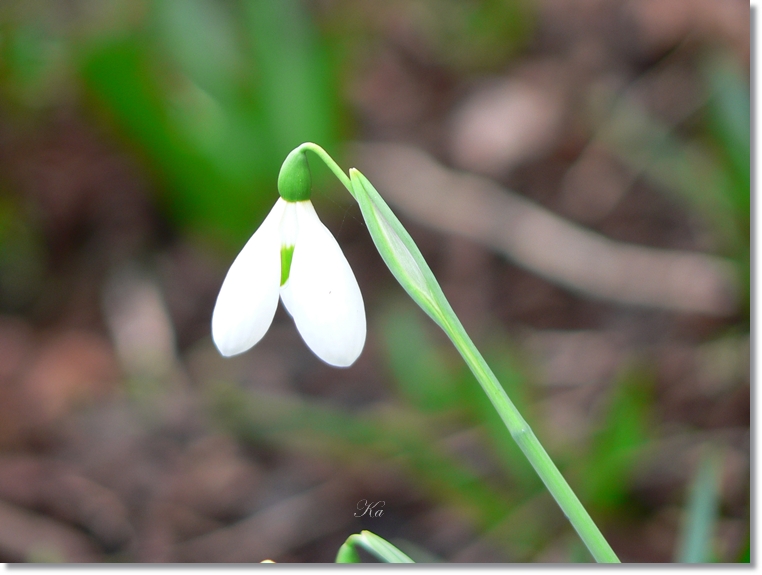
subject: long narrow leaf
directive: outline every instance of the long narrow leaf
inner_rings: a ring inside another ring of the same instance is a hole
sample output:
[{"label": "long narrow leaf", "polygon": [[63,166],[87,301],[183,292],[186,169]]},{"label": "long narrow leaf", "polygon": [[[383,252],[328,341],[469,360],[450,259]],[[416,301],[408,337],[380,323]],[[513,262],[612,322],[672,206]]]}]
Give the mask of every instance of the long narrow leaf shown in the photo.
[{"label": "long narrow leaf", "polygon": [[690,492],[686,516],[681,541],[677,554],[677,561],[684,563],[706,563],[712,560],[712,548],[713,534],[718,514],[719,498],[719,479],[720,463],[716,453],[707,450],[700,462]]},{"label": "long narrow leaf", "polygon": [[340,549],[336,561],[338,563],[356,563],[360,562],[359,555],[356,550],[357,546],[361,547],[383,562],[390,563],[415,563],[412,559],[396,547],[384,539],[367,530],[363,530],[360,534],[355,534],[350,536]]}]

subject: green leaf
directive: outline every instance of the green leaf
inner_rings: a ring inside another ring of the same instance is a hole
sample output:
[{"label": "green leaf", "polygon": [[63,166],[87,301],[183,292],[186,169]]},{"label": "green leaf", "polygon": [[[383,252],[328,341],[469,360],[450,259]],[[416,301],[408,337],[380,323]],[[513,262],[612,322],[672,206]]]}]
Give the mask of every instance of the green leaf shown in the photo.
[{"label": "green leaf", "polygon": [[351,536],[339,549],[335,562],[338,563],[361,563],[361,559],[355,547],[352,543],[351,538],[354,536]]},{"label": "green leaf", "polygon": [[750,563],[750,532],[747,530],[744,543],[742,548],[736,560],[737,563]]},{"label": "green leaf", "polygon": [[[236,245],[252,233],[258,218],[273,201],[276,183],[275,178],[265,178],[257,161],[257,146],[251,142],[245,148],[252,159],[244,177],[219,161],[219,156],[190,135],[177,118],[184,118],[186,122],[201,119],[174,113],[167,87],[159,81],[151,55],[140,37],[130,36],[86,46],[81,52],[80,70],[93,101],[106,111],[132,143],[137,144],[164,181],[160,189],[168,212],[182,228],[191,228]],[[269,180],[271,185],[262,185]]]},{"label": "green leaf", "polygon": [[0,304],[6,310],[20,311],[33,304],[45,279],[46,264],[43,243],[40,233],[28,220],[20,206],[10,196],[5,194],[6,190],[0,188]]},{"label": "green leaf", "polygon": [[[423,317],[412,303],[404,304],[400,303],[389,307],[383,314],[383,332],[388,361],[400,391],[405,399],[418,409],[425,412],[434,413],[463,408],[462,396],[454,364],[444,351],[436,346],[422,322]],[[476,394],[480,391],[471,378],[467,383]],[[456,370],[460,370],[459,362]]]},{"label": "green leaf", "polygon": [[717,453],[707,449],[700,462],[695,477],[691,486],[684,525],[676,556],[679,563],[706,563],[713,561],[713,535],[717,519],[720,495],[719,490],[720,486],[719,482],[720,462]]},{"label": "green leaf", "polygon": [[575,466],[584,476],[579,479],[578,483],[587,501],[602,510],[612,511],[625,501],[629,487],[629,479],[637,462],[638,456],[649,442],[650,411],[653,401],[650,394],[651,376],[639,368],[628,367],[619,377],[614,388],[611,402],[600,428],[592,437],[590,451]]},{"label": "green leaf", "polygon": [[250,52],[255,65],[257,99],[264,112],[263,118],[271,135],[268,145],[278,158],[302,142],[312,140],[329,144],[336,140],[335,128],[338,124],[337,119],[336,79],[332,62],[303,2],[295,0],[244,0],[242,22],[246,29]]},{"label": "green leaf", "polygon": [[736,203],[733,199],[732,182],[715,155],[706,147],[695,141],[682,141],[671,129],[652,117],[642,104],[631,98],[621,98],[614,107],[610,117],[598,134],[601,141],[637,172],[642,173],[664,190],[673,193],[699,214],[714,228],[728,255],[735,255],[749,242],[738,221]]},{"label": "green leaf", "polygon": [[196,84],[217,99],[224,101],[228,100],[233,96],[238,76],[244,67],[239,48],[236,44],[236,30],[230,12],[224,9],[224,4],[207,0],[161,0],[152,4],[156,24],[159,29],[163,47],[167,53]]},{"label": "green leaf", "polygon": [[412,559],[396,547],[384,539],[367,530],[363,530],[360,534],[354,534],[350,536],[340,549],[336,561],[338,563],[361,563],[359,555],[356,550],[356,546],[360,546],[367,551],[383,562],[390,563],[415,563]]},{"label": "green leaf", "polygon": [[709,129],[722,146],[722,152],[728,163],[734,185],[730,187],[731,199],[737,208],[739,217],[748,220],[750,213],[750,177],[751,167],[750,128],[751,124],[750,113],[750,102],[748,81],[733,57],[728,54],[712,58],[704,66],[704,73],[710,94],[708,109]]}]

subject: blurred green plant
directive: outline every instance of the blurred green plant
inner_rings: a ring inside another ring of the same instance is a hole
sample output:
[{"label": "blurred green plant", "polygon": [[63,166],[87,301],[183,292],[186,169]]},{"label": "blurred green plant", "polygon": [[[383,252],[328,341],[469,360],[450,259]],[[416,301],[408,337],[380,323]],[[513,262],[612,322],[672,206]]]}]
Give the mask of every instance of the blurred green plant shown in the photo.
[{"label": "blurred green plant", "polygon": [[6,3],[0,6],[0,90],[5,104],[14,106],[16,112],[36,111],[52,103],[54,99],[63,100],[62,88],[69,75],[68,63],[69,57],[68,45],[59,34],[55,33],[31,5],[25,12],[18,3]]},{"label": "blurred green plant", "polygon": [[654,399],[652,395],[653,379],[644,366],[634,365],[623,368],[611,384],[609,391],[609,404],[598,426],[587,441],[584,452],[576,456],[580,459],[575,465],[577,472],[583,474],[577,481],[582,495],[593,509],[610,517],[621,511],[628,502],[632,478],[640,457],[654,439],[651,422]]},{"label": "blurred green plant", "polygon": [[657,189],[673,194],[705,221],[718,240],[718,252],[738,263],[743,315],[748,315],[750,292],[750,103],[748,81],[734,59],[727,55],[716,55],[705,60],[701,68],[706,94],[702,130],[689,139],[678,135],[673,128],[653,117],[642,104],[627,94],[613,100],[609,116],[601,122],[598,138],[636,172],[641,173],[658,185]]},{"label": "blurred green plant", "polygon": [[421,417],[421,413],[399,406],[389,405],[353,412],[315,400],[305,400],[295,397],[278,397],[262,393],[243,390],[236,385],[217,382],[207,388],[210,408],[216,420],[227,429],[243,440],[256,443],[270,443],[310,453],[319,453],[347,463],[370,463],[380,458],[405,470],[426,492],[459,510],[484,530],[497,525],[510,509],[510,497],[500,489],[492,485],[447,452],[438,439],[448,428],[440,419]]},{"label": "blurred green plant", "polygon": [[720,500],[720,483],[721,459],[714,449],[707,447],[702,455],[689,491],[684,520],[678,548],[676,552],[675,561],[682,563],[706,563],[715,561],[714,542],[713,536],[717,520]]},{"label": "blurred green plant", "polygon": [[[478,389],[469,370],[447,352],[449,347],[435,344],[413,308],[399,303],[383,312],[383,331],[388,360],[401,396],[412,407],[430,415],[450,413],[464,429],[484,430],[484,443],[501,466],[502,477],[497,483],[508,482],[513,488],[509,493],[514,504],[501,528],[512,552],[525,559],[540,551],[559,529],[550,522],[533,519],[532,514],[553,512],[542,503],[547,503],[543,486],[515,443],[506,436],[504,425],[482,393]],[[600,413],[592,435],[576,447],[560,449],[549,448],[550,453],[590,507],[603,517],[614,517],[631,503],[631,478],[641,458],[654,440],[651,422],[654,399],[652,394],[653,378],[640,362],[624,368],[611,383],[607,405]],[[533,427],[542,430],[542,421],[533,414],[532,406],[537,402],[527,375],[529,368],[520,364],[520,352],[499,334],[491,334],[486,358],[506,390]],[[583,545],[583,557],[589,561],[589,555]],[[580,549],[572,547],[578,556]]]},{"label": "blurred green plant", "polygon": [[235,244],[247,237],[270,203],[281,158],[295,145],[307,138],[323,138],[335,142],[338,110],[333,64],[303,4],[295,0],[276,2],[251,0],[223,3],[206,0],[156,0],[150,3],[144,25],[117,37],[90,40],[78,47],[79,68],[94,104],[113,118],[119,129],[138,146],[164,182],[166,206],[180,228]]},{"label": "blurred green plant", "polygon": [[[562,518],[535,472],[516,444],[505,432],[505,426],[492,405],[479,388],[473,374],[452,351],[450,346],[435,343],[433,336],[423,323],[421,313],[406,302],[397,302],[383,309],[381,324],[387,359],[401,399],[412,408],[429,417],[445,418],[459,429],[477,431],[481,448],[488,454],[493,471],[487,472],[495,484],[504,486],[506,501],[511,507],[499,523],[486,526],[491,539],[507,550],[510,556],[520,561],[532,559],[564,526]],[[534,428],[543,428],[531,409],[536,402],[515,349],[507,339],[492,333],[484,355],[501,383]],[[586,560],[591,558],[583,545]]]},{"label": "blurred green plant", "polygon": [[[154,173],[159,185],[159,202],[178,229],[232,247],[244,240],[262,216],[276,187],[276,176],[282,157],[300,142],[312,139],[335,143],[343,125],[338,96],[337,54],[316,27],[306,4],[298,0],[233,0],[229,3],[210,0],[115,0],[106,4],[77,2],[67,8],[44,0],[35,3],[9,2],[0,6],[0,89],[7,103],[16,105],[18,113],[39,111],[45,107],[82,101],[131,145]],[[75,86],[83,88],[85,98],[79,98]]]},{"label": "blurred green plant", "polygon": [[0,196],[0,305],[4,310],[20,311],[33,303],[40,290],[42,277],[44,277],[46,260],[42,240],[16,201],[11,196]]},{"label": "blurred green plant", "polygon": [[468,71],[496,69],[502,66],[528,42],[534,30],[536,5],[526,0],[471,0],[465,2],[461,0],[424,0],[418,7],[429,42],[442,62],[459,69]]},{"label": "blurred green plant", "polygon": [[[218,382],[207,387],[209,402],[215,420],[245,442],[277,446],[332,458],[345,464],[362,465],[381,460],[394,467],[401,467],[420,489],[442,504],[458,510],[496,545],[505,550],[512,561],[530,561],[550,543],[568,531],[562,515],[519,449],[505,432],[505,427],[477,386],[470,371],[452,355],[449,345],[435,342],[420,313],[408,304],[398,303],[384,309],[382,334],[388,362],[404,405],[393,403],[349,411],[325,402],[294,397],[277,397]],[[591,507],[604,517],[615,517],[632,503],[629,480],[645,450],[652,444],[649,421],[652,407],[651,378],[640,368],[627,368],[613,381],[610,398],[591,439],[572,449],[550,449],[552,455]],[[511,382],[509,391],[529,407],[536,401],[510,346],[497,335],[487,356],[501,382]],[[486,455],[488,463],[477,465],[447,447],[449,438],[468,431],[477,431],[478,452]],[[570,561],[588,561],[592,559],[585,548],[570,544]],[[528,410],[531,422],[541,431],[542,425]]]},{"label": "blurred green plant", "polygon": [[[424,327],[420,315],[414,307],[400,302],[387,306],[380,315],[387,360],[401,397],[411,407],[428,415],[451,417],[460,427],[480,429],[485,440],[494,452],[503,470],[522,491],[541,489],[542,485],[517,446],[505,433],[505,427],[489,402],[480,391],[470,370],[447,348],[435,344],[431,335]],[[528,388],[518,360],[509,342],[495,334],[490,340],[486,355],[498,378],[518,407],[533,425],[537,423],[530,410],[534,401],[528,397]]]},{"label": "blurred green plant", "polygon": [[[737,264],[740,297],[737,321],[723,329],[715,339],[701,347],[701,372],[712,377],[716,371],[727,372],[727,379],[743,382],[748,374],[748,359],[740,355],[741,347],[734,343],[750,330],[751,247],[751,124],[748,72],[742,70],[734,56],[720,51],[708,53],[700,63],[699,70],[704,90],[704,102],[693,130],[684,135],[674,126],[668,126],[658,120],[640,103],[628,95],[619,98],[612,107],[610,116],[602,123],[598,137],[629,166],[657,184],[657,188],[680,199],[687,208],[702,219],[717,242],[717,251]],[[703,562],[714,560],[711,549],[711,535],[717,512],[716,460],[707,455],[700,465],[693,485],[681,542],[675,558],[682,562]]]}]

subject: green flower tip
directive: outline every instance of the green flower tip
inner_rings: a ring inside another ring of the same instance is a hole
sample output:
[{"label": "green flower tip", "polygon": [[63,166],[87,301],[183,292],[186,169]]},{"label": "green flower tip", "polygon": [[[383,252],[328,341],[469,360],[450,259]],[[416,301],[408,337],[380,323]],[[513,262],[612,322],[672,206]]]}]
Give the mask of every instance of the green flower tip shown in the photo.
[{"label": "green flower tip", "polygon": [[304,201],[310,199],[311,187],[311,176],[306,154],[298,148],[290,153],[283,162],[278,179],[278,190],[281,197],[288,202],[293,202]]}]

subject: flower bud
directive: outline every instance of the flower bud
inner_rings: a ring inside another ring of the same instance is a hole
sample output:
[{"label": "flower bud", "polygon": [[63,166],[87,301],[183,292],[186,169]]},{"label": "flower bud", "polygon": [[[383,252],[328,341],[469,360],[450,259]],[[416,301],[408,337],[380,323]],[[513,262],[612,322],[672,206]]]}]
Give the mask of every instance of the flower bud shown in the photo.
[{"label": "flower bud", "polygon": [[306,154],[298,148],[290,153],[283,162],[278,179],[278,190],[281,197],[288,202],[296,202],[310,199],[311,189],[311,176]]}]

